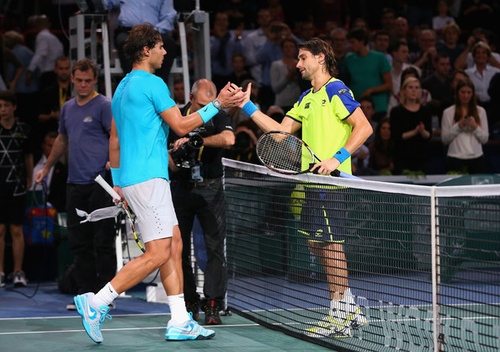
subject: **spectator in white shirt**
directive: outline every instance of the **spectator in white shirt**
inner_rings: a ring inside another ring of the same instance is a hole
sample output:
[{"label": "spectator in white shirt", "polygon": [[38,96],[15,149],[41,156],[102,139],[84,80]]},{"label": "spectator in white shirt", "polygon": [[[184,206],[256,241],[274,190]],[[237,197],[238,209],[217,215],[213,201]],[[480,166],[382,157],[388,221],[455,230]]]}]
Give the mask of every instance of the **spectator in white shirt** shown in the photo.
[{"label": "spectator in white shirt", "polygon": [[253,77],[257,80],[260,85],[262,65],[257,60],[256,56],[260,49],[267,41],[267,33],[272,19],[268,9],[260,9],[257,16],[257,23],[260,27],[255,30],[250,32],[242,39],[243,43],[243,51],[247,64],[250,68],[250,71]]},{"label": "spectator in white shirt", "polygon": [[33,74],[40,74],[40,89],[43,89],[55,81],[55,75],[53,71],[55,64],[57,58],[64,55],[64,50],[63,45],[59,39],[55,35],[50,32],[51,22],[49,18],[45,15],[40,15],[35,18],[35,29],[37,33],[35,41],[35,52],[27,71],[27,81],[30,82]]},{"label": "spectator in white shirt", "polygon": [[437,15],[433,17],[432,22],[432,29],[436,31],[439,31],[443,29],[446,24],[451,23],[455,23],[455,19],[449,15],[449,9],[448,2],[445,0],[439,0],[437,3]]},{"label": "spectator in white shirt", "polygon": [[493,76],[500,71],[500,69],[492,66],[489,63],[491,52],[489,45],[479,40],[472,49],[472,54],[474,61],[474,66],[465,70],[475,86],[475,90],[478,98],[478,103],[483,106],[487,106],[490,101],[490,97],[488,93],[489,84]]},{"label": "spectator in white shirt", "polygon": [[455,92],[455,104],[444,110],[442,119],[441,130],[441,137],[443,144],[448,145],[447,158],[447,171],[457,171],[463,173],[481,173],[485,172],[482,144],[487,143],[489,136],[488,127],[488,123],[485,109],[477,105],[475,90],[475,86],[470,79],[465,78],[458,81]]}]

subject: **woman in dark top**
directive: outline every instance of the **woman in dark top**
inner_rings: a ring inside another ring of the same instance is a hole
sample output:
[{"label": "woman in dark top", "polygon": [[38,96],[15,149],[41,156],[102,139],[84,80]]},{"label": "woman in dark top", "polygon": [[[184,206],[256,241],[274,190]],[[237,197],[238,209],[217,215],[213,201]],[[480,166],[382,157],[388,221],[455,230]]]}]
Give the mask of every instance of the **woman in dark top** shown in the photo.
[{"label": "woman in dark top", "polygon": [[432,125],[432,113],[430,109],[424,105],[420,105],[421,90],[421,86],[420,82],[417,78],[411,77],[405,80],[401,88],[401,103],[392,110],[390,115],[391,135],[394,142],[394,174],[401,174],[404,170],[413,171],[427,172],[427,166],[429,158],[428,143],[431,137]]},{"label": "woman in dark top", "polygon": [[370,155],[369,168],[377,172],[382,175],[391,175],[394,167],[393,154],[394,153],[393,142],[391,138],[391,131],[389,117],[385,117],[379,121],[375,130],[374,139],[369,145]]}]

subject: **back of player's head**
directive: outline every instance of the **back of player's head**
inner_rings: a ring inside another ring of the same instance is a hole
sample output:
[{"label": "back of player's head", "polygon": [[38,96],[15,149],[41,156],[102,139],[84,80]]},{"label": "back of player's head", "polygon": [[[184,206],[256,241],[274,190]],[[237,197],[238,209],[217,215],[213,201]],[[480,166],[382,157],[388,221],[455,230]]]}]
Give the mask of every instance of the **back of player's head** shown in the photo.
[{"label": "back of player's head", "polygon": [[125,43],[123,50],[125,55],[132,63],[140,61],[143,59],[143,52],[144,46],[151,49],[155,47],[157,43],[162,42],[162,38],[160,32],[153,27],[150,23],[144,22],[146,23],[134,25],[130,31]]},{"label": "back of player's head", "polygon": [[314,55],[324,54],[325,58],[325,67],[328,73],[332,76],[336,75],[335,74],[336,61],[333,49],[330,44],[316,37],[315,37],[303,42],[299,44],[299,50],[306,50],[310,52]]}]

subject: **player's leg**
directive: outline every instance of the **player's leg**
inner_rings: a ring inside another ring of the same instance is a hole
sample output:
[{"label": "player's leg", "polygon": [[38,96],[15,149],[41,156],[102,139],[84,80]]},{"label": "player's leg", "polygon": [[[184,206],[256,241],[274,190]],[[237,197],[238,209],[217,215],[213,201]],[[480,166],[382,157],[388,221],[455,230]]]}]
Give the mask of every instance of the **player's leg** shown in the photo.
[{"label": "player's leg", "polygon": [[181,259],[182,247],[182,242],[179,227],[175,226],[173,230],[173,238],[174,238],[176,254],[172,253],[171,259],[160,268],[160,273],[163,285],[167,293],[169,306],[171,310],[172,318],[168,323],[165,335],[165,339],[170,341],[181,340],[193,340],[210,339],[215,336],[215,332],[202,327],[188,315],[184,301],[183,286],[183,279]]},{"label": "player's leg", "polygon": [[328,315],[314,327],[307,329],[307,333],[311,336],[320,337],[332,336],[333,337],[346,337],[351,336],[351,332],[348,319],[347,306],[343,299],[345,290],[347,286],[347,266],[345,260],[345,255],[343,255],[342,244],[320,241],[308,241],[310,250],[320,262],[326,274],[330,298],[330,307]]},{"label": "player's leg", "polygon": [[199,319],[199,303],[200,297],[197,291],[196,283],[191,261],[191,234],[193,226],[195,214],[192,207],[196,205],[196,200],[191,199],[191,193],[192,187],[186,185],[181,181],[172,181],[171,185],[172,195],[174,205],[182,240],[182,270],[184,282],[183,287],[184,295],[187,311],[191,313],[194,320]]},{"label": "player's leg", "polygon": [[164,238],[145,243],[146,248],[146,252],[140,256],[127,263],[116,275],[112,280],[108,283],[95,295],[92,292],[79,295],[74,298],[75,304],[79,313],[82,317],[84,327],[88,334],[94,342],[99,343],[103,341],[101,330],[102,323],[106,317],[109,317],[109,305],[117,298],[119,294],[133,287],[142,281],[152,272],[169,261],[172,241],[171,238]]},{"label": "player's leg", "polygon": [[136,285],[152,272],[166,263],[170,258],[172,244],[171,223],[176,221],[175,216],[163,209],[164,187],[168,185],[167,181],[162,179],[165,183],[157,182],[153,179],[133,186],[124,187],[122,191],[125,197],[136,213],[146,247],[146,253],[127,263],[113,279],[109,282],[95,295],[91,292],[77,296],[74,299],[78,312],[82,317],[84,327],[91,339],[98,343],[103,341],[101,330],[103,320],[108,316],[109,306],[118,295]]},{"label": "player's leg", "polygon": [[311,251],[319,260],[326,274],[329,291],[331,300],[340,300],[343,298],[344,292],[348,287],[347,268],[347,263],[346,261],[342,243],[320,242],[309,241],[309,247]]},{"label": "player's leg", "polygon": [[317,325],[306,330],[309,335],[319,337],[331,336],[336,337],[346,337],[351,336],[351,319],[357,308],[348,288],[347,269],[347,264],[343,247],[344,238],[345,204],[345,196],[342,192],[331,189],[306,189],[306,194],[301,216],[301,222],[302,232],[308,235],[309,250],[318,258],[326,274],[330,299],[330,305],[329,314]]}]

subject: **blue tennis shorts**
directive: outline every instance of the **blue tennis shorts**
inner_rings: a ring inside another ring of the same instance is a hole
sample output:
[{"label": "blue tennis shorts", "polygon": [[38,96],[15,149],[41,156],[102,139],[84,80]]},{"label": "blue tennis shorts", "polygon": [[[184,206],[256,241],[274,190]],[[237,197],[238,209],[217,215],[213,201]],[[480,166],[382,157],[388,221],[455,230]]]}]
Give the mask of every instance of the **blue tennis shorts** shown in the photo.
[{"label": "blue tennis shorts", "polygon": [[344,235],[345,233],[346,205],[346,194],[340,189],[330,189],[305,187],[305,197],[302,206],[301,217],[300,221],[299,232],[307,235],[309,240],[321,242],[332,242],[343,243],[345,239]]}]

